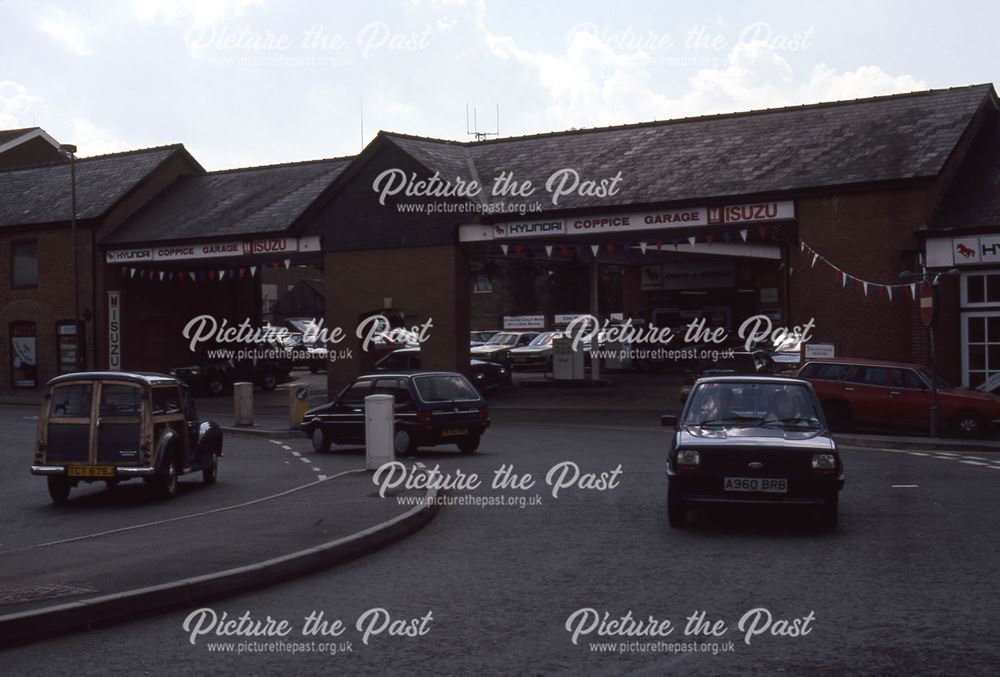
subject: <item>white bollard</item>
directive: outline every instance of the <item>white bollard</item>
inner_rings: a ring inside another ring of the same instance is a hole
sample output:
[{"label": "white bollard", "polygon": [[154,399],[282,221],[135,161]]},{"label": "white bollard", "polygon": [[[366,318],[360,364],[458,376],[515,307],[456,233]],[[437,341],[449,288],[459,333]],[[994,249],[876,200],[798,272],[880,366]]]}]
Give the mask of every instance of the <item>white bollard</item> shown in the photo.
[{"label": "white bollard", "polygon": [[253,384],[248,382],[239,382],[233,384],[234,410],[234,426],[253,426]]},{"label": "white bollard", "polygon": [[394,396],[385,394],[368,395],[365,399],[365,428],[366,466],[368,470],[375,470],[385,464],[394,461]]}]

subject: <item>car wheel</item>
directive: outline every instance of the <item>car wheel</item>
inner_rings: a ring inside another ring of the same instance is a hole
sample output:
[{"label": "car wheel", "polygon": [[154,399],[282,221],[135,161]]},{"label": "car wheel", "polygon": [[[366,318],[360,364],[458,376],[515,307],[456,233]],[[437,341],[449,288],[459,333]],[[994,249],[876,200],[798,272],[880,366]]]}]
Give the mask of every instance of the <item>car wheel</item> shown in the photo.
[{"label": "car wheel", "polygon": [[457,446],[462,453],[470,454],[476,452],[480,444],[481,435],[472,435],[463,439],[457,443]]},{"label": "car wheel", "polygon": [[986,426],[983,418],[978,414],[974,412],[961,412],[955,416],[953,426],[960,437],[967,438],[980,438],[985,436]]},{"label": "car wheel", "polygon": [[209,395],[214,396],[220,396],[224,394],[225,390],[225,383],[221,378],[213,377],[208,382],[207,387]]},{"label": "car wheel", "polygon": [[411,456],[415,454],[417,450],[417,446],[416,442],[410,434],[404,430],[399,430],[395,432],[394,441],[394,448],[397,454],[403,456]]},{"label": "car wheel", "polygon": [[329,451],[331,446],[331,441],[320,426],[315,426],[310,434],[313,448],[316,453],[325,453]]},{"label": "car wheel", "polygon": [[820,523],[823,528],[829,529],[833,529],[837,527],[839,522],[839,497],[835,494],[822,506],[820,514]]},{"label": "car wheel", "polygon": [[827,401],[823,403],[824,413],[827,419],[831,431],[838,432],[848,432],[854,429],[855,424],[853,414],[850,407],[846,402],[834,401]]},{"label": "car wheel", "polygon": [[668,490],[668,519],[669,523],[672,528],[681,528],[686,527],[688,507],[687,503],[681,499],[675,498],[673,492]]},{"label": "car wheel", "polygon": [[275,390],[278,384],[278,379],[277,375],[274,371],[269,369],[264,372],[261,378],[261,387],[266,391],[271,391]]},{"label": "car wheel", "polygon": [[205,467],[202,472],[203,484],[208,486],[213,485],[217,482],[218,477],[219,461],[220,457],[212,453],[212,461],[210,465]]},{"label": "car wheel", "polygon": [[171,498],[176,496],[178,487],[178,479],[176,466],[171,457],[165,463],[163,468],[157,476],[154,486],[157,494],[162,498]]},{"label": "car wheel", "polygon": [[71,483],[67,478],[54,476],[49,476],[47,479],[48,492],[52,501],[57,504],[61,504],[67,501],[71,490]]}]

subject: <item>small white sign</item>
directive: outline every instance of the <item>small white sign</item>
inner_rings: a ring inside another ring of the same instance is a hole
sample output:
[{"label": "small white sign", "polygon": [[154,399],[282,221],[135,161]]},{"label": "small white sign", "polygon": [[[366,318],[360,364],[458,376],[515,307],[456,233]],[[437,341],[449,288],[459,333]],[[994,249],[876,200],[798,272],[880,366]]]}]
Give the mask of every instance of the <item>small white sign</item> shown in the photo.
[{"label": "small white sign", "polygon": [[835,346],[831,343],[806,343],[804,350],[804,357],[807,359],[829,359],[835,357]]},{"label": "small white sign", "polygon": [[991,375],[984,383],[977,387],[977,390],[987,393],[991,393],[1000,387],[1000,371]]},{"label": "small white sign", "polygon": [[760,299],[761,303],[778,303],[778,292],[777,288],[768,288],[760,288]]},{"label": "small white sign", "polygon": [[543,329],[545,325],[545,319],[543,315],[529,315],[525,316],[505,316],[503,319],[503,329],[508,330],[539,329]]}]

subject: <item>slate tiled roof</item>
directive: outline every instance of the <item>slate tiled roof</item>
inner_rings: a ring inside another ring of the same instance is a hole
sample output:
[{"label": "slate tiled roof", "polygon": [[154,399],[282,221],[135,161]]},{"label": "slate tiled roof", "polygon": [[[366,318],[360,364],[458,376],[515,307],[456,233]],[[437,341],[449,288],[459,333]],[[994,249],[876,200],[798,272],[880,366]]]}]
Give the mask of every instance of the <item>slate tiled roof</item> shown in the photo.
[{"label": "slate tiled roof", "polygon": [[966,161],[951,183],[941,208],[932,219],[931,227],[1000,226],[1000,112],[994,112],[988,117],[968,154]]},{"label": "slate tiled roof", "polygon": [[352,158],[331,159],[221,171],[181,177],[131,216],[103,241],[107,243],[133,243],[285,231],[315,201],[349,163]]},{"label": "slate tiled roof", "polygon": [[[0,170],[0,227],[68,221],[71,217],[71,184],[69,163],[58,162],[46,164]],[[185,151],[181,144],[78,159],[76,163],[77,205],[79,219],[97,218],[103,215],[158,166],[175,153]]]},{"label": "slate tiled roof", "polygon": [[0,145],[4,144],[16,139],[21,136],[38,129],[36,126],[32,128],[11,129],[5,130],[0,130]]},{"label": "slate tiled roof", "polygon": [[[934,176],[938,173],[975,114],[987,99],[996,100],[992,85],[986,84],[898,95],[589,130],[580,130],[475,142],[457,142],[380,133],[433,171],[440,171],[443,177],[471,177],[468,165],[470,158],[482,182],[488,186],[501,171],[513,171],[517,181],[529,179],[539,188],[527,202],[547,197],[542,188],[553,171],[566,167],[578,170],[582,179],[601,179],[622,172],[621,191],[614,201],[621,204],[644,204],[692,199],[781,192],[809,188]],[[605,198],[565,197],[558,208],[592,208],[609,204]]]}]

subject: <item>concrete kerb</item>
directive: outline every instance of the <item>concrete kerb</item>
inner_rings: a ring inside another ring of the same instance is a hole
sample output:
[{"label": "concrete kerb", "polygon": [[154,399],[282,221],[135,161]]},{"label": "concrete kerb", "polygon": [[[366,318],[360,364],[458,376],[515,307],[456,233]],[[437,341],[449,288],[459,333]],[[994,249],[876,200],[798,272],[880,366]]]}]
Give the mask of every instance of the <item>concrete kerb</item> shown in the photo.
[{"label": "concrete kerb", "polygon": [[204,602],[271,585],[323,569],[376,551],[415,533],[432,520],[439,509],[437,488],[428,488],[423,503],[396,517],[354,534],[309,548],[252,564],[162,584],[0,616],[0,648],[29,643],[53,636],[91,629]]},{"label": "concrete kerb", "polygon": [[262,436],[265,437],[285,439],[296,438],[301,438],[306,439],[301,431],[292,429],[271,429],[259,427],[239,426],[220,426],[220,429],[227,434],[245,435],[258,437]]}]

